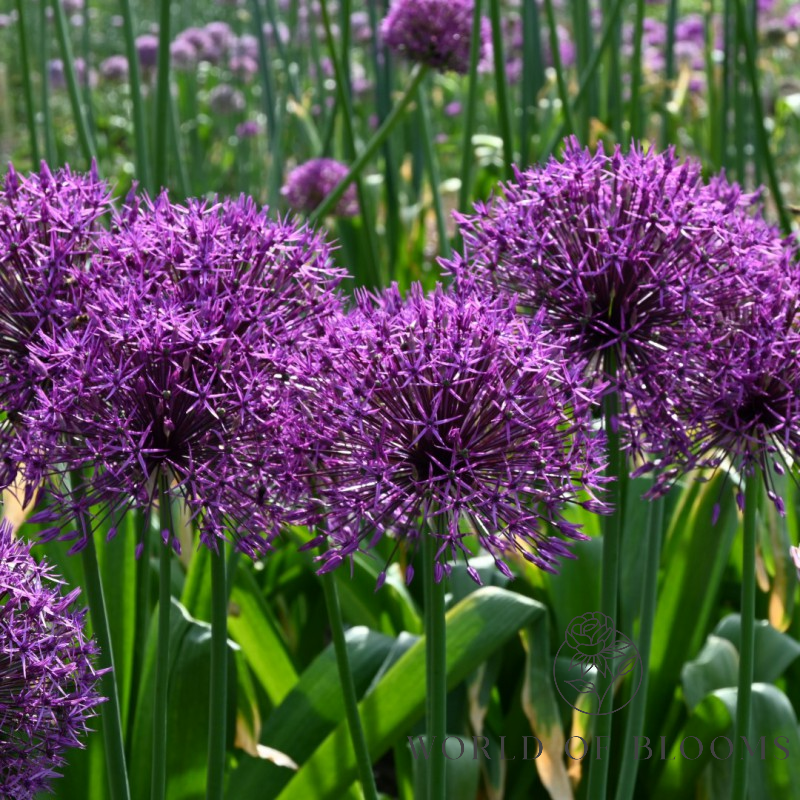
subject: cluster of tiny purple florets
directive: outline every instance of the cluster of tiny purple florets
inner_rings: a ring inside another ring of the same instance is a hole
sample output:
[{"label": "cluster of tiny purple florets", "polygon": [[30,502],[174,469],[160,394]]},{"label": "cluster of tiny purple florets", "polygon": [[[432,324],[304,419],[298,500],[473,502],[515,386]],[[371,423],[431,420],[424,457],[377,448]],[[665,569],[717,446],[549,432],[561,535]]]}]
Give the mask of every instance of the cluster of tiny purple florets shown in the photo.
[{"label": "cluster of tiny purple florets", "polygon": [[[393,0],[381,27],[382,38],[388,46],[408,59],[441,71],[452,71],[464,74],[469,71],[474,9],[474,0]],[[481,27],[481,61],[486,59],[490,48],[488,22]]]},{"label": "cluster of tiny purple florets", "polygon": [[376,296],[359,292],[355,309],[332,324],[324,348],[328,361],[313,389],[330,404],[329,427],[337,432],[320,451],[318,466],[318,497],[330,542],[322,570],[331,570],[364,545],[371,546],[387,533],[416,546],[421,535],[437,537],[437,580],[450,572],[452,562],[467,561],[472,554],[469,536],[494,556],[498,569],[511,576],[503,555],[514,553],[551,572],[562,557],[570,557],[567,543],[552,535],[556,531],[568,539],[582,539],[579,529],[561,516],[564,505],[572,501],[596,512],[603,508],[594,495],[601,481],[602,445],[591,429],[590,411],[597,391],[584,388],[581,365],[564,359],[561,344],[516,314],[513,299],[488,300],[475,293],[454,294],[439,287],[429,297],[415,284],[404,301],[395,287]]},{"label": "cluster of tiny purple florets", "polygon": [[[294,168],[289,174],[281,191],[289,206],[296,211],[312,213],[349,172],[347,165],[330,158],[316,158],[308,161]],[[350,184],[333,211],[338,216],[345,217],[354,216],[359,213],[358,199],[355,184]]]},{"label": "cluster of tiny purple florets", "polygon": [[94,687],[99,677],[92,664],[96,649],[84,632],[84,612],[76,609],[77,589],[62,595],[60,581],[46,564],[34,562],[25,545],[12,539],[9,525],[4,522],[0,524],[0,784],[2,796],[14,800],[30,800],[39,792],[47,790],[68,749],[82,746],[81,739],[101,700]]}]

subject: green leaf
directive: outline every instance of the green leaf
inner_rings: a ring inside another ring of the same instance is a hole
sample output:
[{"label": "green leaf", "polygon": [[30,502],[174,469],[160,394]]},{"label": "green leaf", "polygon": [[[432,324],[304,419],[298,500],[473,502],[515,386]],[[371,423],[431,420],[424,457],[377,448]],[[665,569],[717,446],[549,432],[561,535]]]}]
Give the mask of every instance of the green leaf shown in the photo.
[{"label": "green leaf", "polygon": [[[335,656],[331,645],[309,666],[289,693],[264,724],[261,738],[263,743],[289,755],[298,765],[308,760],[316,748],[344,717],[345,713]],[[363,627],[347,630],[348,651],[357,695],[363,694],[377,671],[391,652],[393,645],[391,638]],[[266,798],[275,797],[291,778],[291,773],[270,763],[243,756],[239,766],[230,778],[229,797],[253,797]],[[354,774],[346,786],[355,779]]]},{"label": "green leaf", "polygon": [[[660,726],[672,700],[674,687],[678,684],[683,664],[700,650],[707,634],[721,581],[738,524],[736,506],[728,491],[723,497],[722,488],[732,485],[729,476],[721,470],[708,483],[690,487],[672,517],[665,548],[651,650],[649,699],[646,717],[649,725]],[[719,519],[712,525],[715,504],[722,504]]]},{"label": "green leaf", "polygon": [[737,685],[739,659],[737,650],[727,639],[711,634],[697,658],[685,664],[681,674],[684,696],[690,711],[694,709],[707,695],[718,689]]},{"label": "green leaf", "polygon": [[[776,681],[800,654],[800,643],[790,636],[776,630],[765,620],[755,620],[755,648],[754,681],[768,683]],[[718,623],[713,633],[727,640],[738,650],[741,636],[741,619],[739,614],[730,614]],[[728,685],[737,685],[735,681]]]},{"label": "green leaf", "polygon": [[230,636],[239,644],[254,675],[273,704],[278,705],[288,694],[298,681],[297,674],[278,626],[251,572],[241,563],[236,573],[236,581],[231,592],[228,624]]},{"label": "green leaf", "polygon": [[[445,745],[447,757],[445,785],[446,789],[445,796],[446,800],[466,800],[476,797],[480,778],[480,761],[470,757],[470,749],[472,745],[470,738],[463,735],[450,734]],[[412,757],[415,798],[425,798],[426,792],[429,759],[427,761],[422,753],[423,743],[430,756],[430,750],[427,746],[427,736],[414,737],[414,747],[417,757]],[[438,746],[436,755],[443,758],[441,748]],[[411,745],[407,742],[406,746],[411,752]]]},{"label": "green leaf", "polygon": [[[447,666],[448,686],[451,690],[519,630],[545,611],[543,605],[515,593],[492,587],[485,587],[473,593],[447,613]],[[423,713],[425,693],[425,640],[420,640],[390,669],[373,693],[360,703],[360,712],[372,758],[376,759],[389,749],[395,741],[404,736]],[[334,799],[355,779],[356,767],[346,723],[342,721],[336,729],[301,767],[280,796],[280,800]]]}]

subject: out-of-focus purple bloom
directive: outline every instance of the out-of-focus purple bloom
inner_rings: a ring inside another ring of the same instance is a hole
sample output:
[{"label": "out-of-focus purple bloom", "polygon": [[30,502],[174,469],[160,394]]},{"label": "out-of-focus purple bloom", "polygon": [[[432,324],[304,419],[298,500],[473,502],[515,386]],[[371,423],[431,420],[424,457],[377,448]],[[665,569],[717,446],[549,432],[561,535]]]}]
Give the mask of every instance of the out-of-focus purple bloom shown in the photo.
[{"label": "out-of-focus purple bloom", "polygon": [[0,486],[7,484],[13,477],[15,462],[8,453],[9,440],[45,377],[38,362],[31,356],[31,348],[43,334],[78,326],[84,313],[83,304],[89,278],[88,265],[93,254],[94,242],[101,229],[100,219],[111,210],[110,191],[94,170],[88,175],[75,175],[67,168],[53,173],[43,164],[38,174],[22,178],[10,167],[0,192],[0,308],[4,309],[0,317],[0,410],[6,421],[0,425]]},{"label": "out-of-focus purple bloom", "polygon": [[[58,376],[26,415],[27,437],[21,459],[28,484],[47,480],[47,505],[32,518],[52,523],[41,538],[74,541],[73,552],[82,548],[96,523],[136,505],[148,515],[161,490],[185,505],[198,526],[203,543],[216,551],[221,539],[229,539],[250,556],[265,551],[283,523],[292,519],[305,484],[296,477],[309,449],[309,432],[295,395],[299,392],[286,367],[290,351],[307,349],[340,304],[334,290],[343,274],[332,265],[328,248],[316,233],[271,219],[248,198],[211,205],[193,202],[189,207],[172,205],[164,194],[153,204],[132,199],[100,246],[92,274],[96,282],[84,327],[43,338],[34,353],[48,374]],[[74,486],[63,475],[85,475],[81,485]]]},{"label": "out-of-focus purple bloom", "polygon": [[463,278],[476,278],[483,286],[517,293],[520,305],[533,311],[543,309],[546,322],[566,340],[567,353],[587,359],[592,373],[605,375],[622,399],[622,419],[631,449],[640,450],[643,420],[638,404],[647,401],[651,423],[647,438],[653,443],[662,427],[659,415],[671,413],[659,404],[668,402],[663,393],[654,389],[665,366],[665,353],[680,351],[690,341],[704,338],[705,318],[740,292],[742,284],[776,267],[784,257],[772,227],[742,209],[735,186],[727,196],[719,184],[703,185],[699,162],[679,163],[672,149],[661,154],[634,149],[624,154],[619,148],[607,156],[600,147],[594,156],[570,139],[563,159],[520,173],[491,204],[477,204],[475,214],[458,218],[466,250],[444,266]]},{"label": "out-of-focus purple bloom", "polygon": [[700,46],[704,46],[705,36],[705,22],[702,16],[698,14],[690,14],[678,20],[675,27],[675,36],[677,42],[692,42]]},{"label": "out-of-focus purple bloom", "polygon": [[189,39],[182,36],[179,36],[170,43],[170,51],[171,63],[174,68],[178,70],[190,70],[195,67],[198,61],[199,57],[198,51]]},{"label": "out-of-focus purple bloom", "polygon": [[447,104],[444,108],[444,112],[446,116],[451,117],[459,116],[462,111],[462,103],[458,101],[454,101]]},{"label": "out-of-focus purple bloom", "polygon": [[190,44],[194,49],[195,54],[194,59],[195,63],[201,59],[210,63],[217,63],[222,56],[222,48],[216,44],[209,33],[204,29],[195,27],[191,27],[184,30],[176,37],[176,41],[181,40]]},{"label": "out-of-focus purple bloom", "polygon": [[61,59],[53,59],[48,61],[48,79],[51,87],[55,89],[63,89],[66,85],[66,81],[63,62]]},{"label": "out-of-focus purple bloom", "polygon": [[230,52],[231,56],[246,56],[256,61],[259,56],[259,50],[258,41],[256,37],[249,34],[245,34],[239,37],[235,37],[231,40],[230,47]]},{"label": "out-of-focus purple bloom", "polygon": [[128,62],[126,57],[122,55],[113,55],[101,62],[99,69],[100,73],[104,80],[115,82],[123,81],[127,79],[128,75]]},{"label": "out-of-focus purple bloom", "polygon": [[135,43],[140,65],[143,69],[153,69],[157,66],[158,48],[158,37],[152,34],[143,34],[136,38]]},{"label": "out-of-focus purple bloom", "polygon": [[15,21],[15,17],[11,14],[0,14],[0,30],[8,29]]},{"label": "out-of-focus purple bloom", "polygon": [[354,311],[331,327],[324,351],[331,364],[319,372],[321,405],[329,404],[330,421],[325,426],[336,433],[320,450],[318,492],[331,547],[324,555],[322,571],[331,570],[363,547],[373,547],[381,537],[392,534],[417,549],[420,535],[437,539],[437,581],[450,572],[450,563],[474,556],[465,539],[472,534],[492,554],[500,571],[511,577],[503,556],[513,552],[546,571],[555,571],[560,559],[571,555],[566,543],[550,532],[574,539],[586,538],[561,515],[565,504],[574,502],[596,512],[603,508],[594,495],[600,480],[602,442],[592,436],[589,409],[595,394],[582,388],[582,366],[564,358],[561,349],[537,324],[516,315],[513,299],[488,300],[475,292],[457,296],[439,288],[429,297],[416,283],[404,301],[396,287],[374,297],[360,291]]},{"label": "out-of-focus purple bloom", "polygon": [[[468,72],[474,3],[470,0],[393,0],[388,13],[381,25],[381,33],[387,45],[410,60],[425,64],[437,70],[464,73]],[[482,59],[488,58],[487,53],[490,46],[487,36],[487,23],[482,30]]]},{"label": "out-of-focus purple bloom", "polygon": [[204,29],[214,43],[223,53],[227,52],[235,37],[228,23],[221,21],[212,21],[207,24]]},{"label": "out-of-focus purple bloom", "polygon": [[[349,170],[347,165],[332,159],[321,158],[308,161],[298,166],[289,173],[281,192],[292,209],[309,213],[313,212],[347,174]],[[357,196],[355,185],[351,184],[337,205],[334,212],[338,216],[356,216],[359,212]]]},{"label": "out-of-focus purple bloom", "polygon": [[228,65],[231,72],[241,79],[247,81],[253,78],[258,71],[258,60],[246,55],[238,55],[230,58]]},{"label": "out-of-focus purple bloom", "polygon": [[66,14],[71,15],[75,14],[83,10],[85,5],[84,0],[61,0],[61,4]]},{"label": "out-of-focus purple bloom", "polygon": [[209,107],[215,115],[226,116],[242,111],[246,105],[245,97],[241,91],[228,84],[219,84],[211,89],[208,98]]},{"label": "out-of-focus purple bloom", "polygon": [[261,131],[259,123],[254,120],[248,120],[236,126],[236,134],[239,139],[249,139],[258,136]]},{"label": "out-of-focus purple bloom", "polygon": [[15,800],[31,800],[40,792],[48,791],[70,748],[83,747],[82,738],[88,731],[88,724],[102,700],[95,688],[98,677],[92,662],[97,650],[84,631],[85,612],[74,608],[80,590],[62,594],[62,582],[47,564],[35,562],[24,543],[12,539],[9,523],[3,520],[0,524],[0,692],[0,784],[3,796]]},{"label": "out-of-focus purple bloom", "polygon": [[784,24],[787,30],[791,31],[800,30],[800,4],[796,4],[789,6],[784,17]]}]

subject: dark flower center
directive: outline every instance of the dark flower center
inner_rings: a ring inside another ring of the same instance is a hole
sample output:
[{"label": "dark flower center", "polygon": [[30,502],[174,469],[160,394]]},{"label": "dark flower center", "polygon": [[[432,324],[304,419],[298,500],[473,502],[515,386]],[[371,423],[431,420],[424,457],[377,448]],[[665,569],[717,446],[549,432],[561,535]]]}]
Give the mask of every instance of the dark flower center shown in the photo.
[{"label": "dark flower center", "polygon": [[445,477],[452,470],[454,455],[452,448],[444,446],[432,435],[426,433],[414,446],[409,452],[408,459],[412,469],[414,480],[422,482],[430,480],[434,480]]}]

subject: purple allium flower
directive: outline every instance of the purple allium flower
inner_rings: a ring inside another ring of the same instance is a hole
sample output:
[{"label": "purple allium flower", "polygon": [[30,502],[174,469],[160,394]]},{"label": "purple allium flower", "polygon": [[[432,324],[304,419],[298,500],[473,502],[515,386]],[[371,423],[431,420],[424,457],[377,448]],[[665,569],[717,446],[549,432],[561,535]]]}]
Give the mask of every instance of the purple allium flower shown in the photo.
[{"label": "purple allium flower", "polygon": [[[388,12],[380,27],[385,44],[412,61],[419,62],[441,71],[468,72],[474,4],[472,0],[393,0]],[[482,59],[486,59],[489,46],[488,23],[482,28]]]},{"label": "purple allium flower", "polygon": [[83,299],[89,278],[88,267],[101,226],[100,220],[112,208],[107,184],[100,181],[94,168],[89,175],[73,174],[68,167],[52,174],[43,163],[40,173],[21,178],[11,166],[0,190],[0,308],[4,309],[0,317],[0,413],[5,421],[0,424],[0,485],[6,485],[13,477],[15,466],[8,452],[9,440],[43,379],[40,365],[31,356],[30,348],[45,334],[79,325],[84,312]]},{"label": "purple allium flower", "polygon": [[229,70],[242,80],[248,81],[253,78],[258,71],[258,60],[246,55],[238,55],[230,58],[228,64]]},{"label": "purple allium flower", "polygon": [[[347,174],[349,170],[347,165],[332,159],[320,158],[308,161],[298,166],[289,173],[281,192],[293,210],[312,213]],[[355,216],[359,212],[356,188],[352,183],[345,192],[334,211],[337,216]]]},{"label": "purple allium flower", "polygon": [[563,159],[519,173],[490,204],[477,204],[475,214],[458,218],[466,250],[445,266],[458,276],[477,279],[484,287],[515,292],[522,306],[532,311],[544,310],[546,324],[565,338],[568,355],[584,358],[596,375],[605,371],[611,387],[621,395],[629,446],[639,450],[639,420],[633,408],[664,367],[664,353],[683,349],[689,340],[705,340],[705,317],[739,294],[741,283],[749,273],[767,272],[782,259],[774,229],[742,209],[735,187],[725,199],[719,181],[709,187],[702,183],[699,162],[679,163],[672,149],[662,154],[637,149],[591,154],[569,139]]},{"label": "purple allium flower", "polygon": [[[153,205],[132,200],[100,247],[94,270],[97,283],[84,328],[47,338],[35,351],[44,371],[57,377],[26,417],[28,433],[21,458],[29,485],[47,478],[49,505],[34,518],[55,522],[41,538],[74,541],[73,551],[81,549],[95,523],[134,504],[148,514],[161,490],[186,506],[198,525],[203,543],[215,550],[224,537],[252,556],[269,548],[269,541],[294,512],[304,485],[295,477],[308,449],[295,386],[285,369],[289,351],[307,349],[340,303],[333,291],[343,274],[332,266],[328,246],[312,231],[273,221],[248,198],[211,205],[195,202],[186,207],[171,205],[164,194]],[[61,476],[82,474],[86,477],[77,487]],[[79,528],[64,531],[66,521]]]},{"label": "purple allium flower", "polygon": [[196,66],[199,58],[198,51],[189,39],[179,36],[170,43],[170,53],[171,63],[174,68],[178,70],[190,70]]},{"label": "purple allium flower", "polygon": [[129,70],[127,58],[122,55],[113,55],[101,62],[99,69],[104,80],[116,82],[127,80]]},{"label": "purple allium flower", "polygon": [[259,123],[255,120],[246,120],[246,121],[236,126],[236,136],[240,139],[249,139],[258,136],[261,130]]},{"label": "purple allium flower", "polygon": [[214,43],[219,49],[223,53],[227,51],[234,39],[234,35],[229,24],[223,21],[211,21],[203,29],[211,38]]},{"label": "purple allium flower", "polygon": [[153,69],[157,66],[158,50],[158,37],[152,34],[144,34],[136,38],[135,43],[140,65],[144,69]]},{"label": "purple allium flower", "polygon": [[242,111],[246,105],[246,101],[242,92],[229,84],[219,84],[213,87],[209,93],[208,100],[209,107],[214,115],[227,116]]},{"label": "purple allium flower", "polygon": [[[332,441],[320,448],[318,493],[332,547],[323,557],[323,572],[334,568],[364,545],[371,548],[384,535],[393,534],[417,547],[421,534],[438,537],[436,580],[450,572],[450,563],[472,555],[465,538],[472,534],[494,557],[500,571],[511,577],[502,555],[514,551],[540,568],[554,572],[559,559],[570,555],[567,544],[552,534],[559,533],[571,540],[584,538],[578,527],[564,520],[562,507],[570,501],[597,512],[603,508],[593,494],[599,482],[601,442],[591,435],[588,410],[596,395],[582,388],[582,367],[564,359],[561,348],[534,322],[516,316],[513,299],[487,300],[475,293],[456,296],[439,288],[427,298],[415,283],[404,301],[396,286],[374,297],[360,290],[355,310],[331,326],[324,351],[331,364],[322,371],[317,395],[330,403]],[[421,522],[431,530],[420,533]]]},{"label": "purple allium flower", "polygon": [[66,594],[61,593],[62,582],[45,563],[37,563],[22,542],[13,540],[8,522],[0,523],[0,782],[3,797],[19,800],[31,800],[38,792],[48,791],[51,779],[58,776],[57,770],[65,761],[65,751],[73,747],[83,747],[81,737],[88,731],[87,724],[96,713],[96,706],[103,701],[94,688],[99,676],[91,663],[97,649],[84,632],[85,612],[74,609],[79,589]]}]

